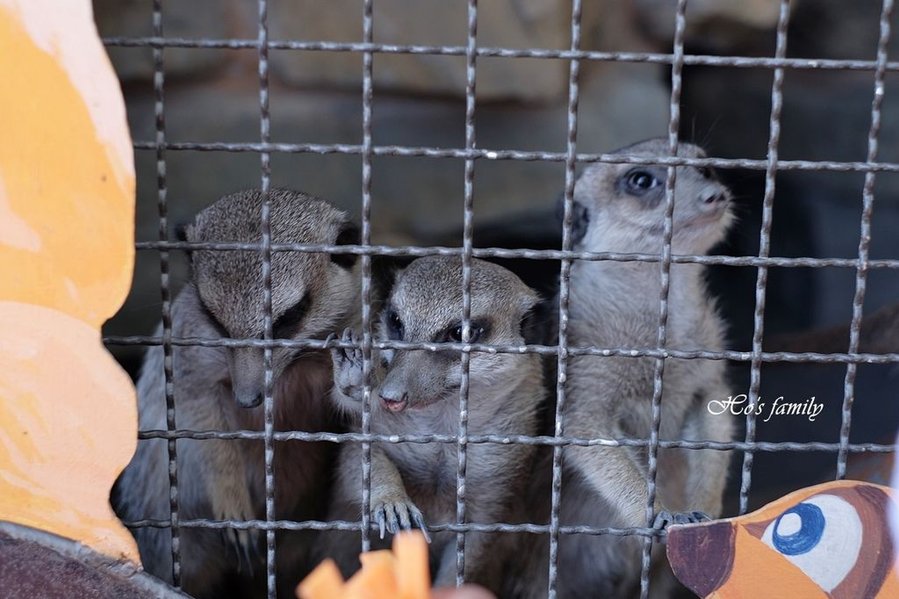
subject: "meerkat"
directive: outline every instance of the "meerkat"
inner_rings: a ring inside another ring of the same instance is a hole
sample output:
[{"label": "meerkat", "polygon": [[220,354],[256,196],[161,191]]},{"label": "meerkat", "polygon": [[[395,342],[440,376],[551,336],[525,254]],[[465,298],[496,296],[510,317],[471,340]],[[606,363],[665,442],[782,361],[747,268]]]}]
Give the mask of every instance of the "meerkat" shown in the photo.
[{"label": "meerkat", "polygon": [[[262,348],[174,345],[172,388],[177,428],[201,431],[263,430],[264,361]],[[199,250],[191,252],[191,277],[172,304],[172,333],[174,338],[259,339],[263,337],[262,255],[259,250]],[[354,325],[358,291],[353,255],[279,251],[271,254],[271,298],[274,339],[322,338],[336,328]],[[246,520],[265,519],[264,443],[256,440],[183,440],[177,440],[178,509],[180,519],[204,518]],[[181,582],[184,591],[198,597],[216,597],[229,593],[249,597],[265,590],[265,535],[259,530],[180,528]],[[331,360],[327,351],[274,347],[272,357],[275,431],[335,431],[336,415],[325,400],[332,385]],[[324,517],[332,452],[328,444],[287,441],[274,443],[275,510],[277,519],[305,520]],[[271,235],[274,243],[336,244],[355,243],[358,232],[345,213],[321,200],[294,191],[272,190],[269,194]],[[141,439],[134,457],[117,482],[110,500],[122,520],[170,519],[167,441]],[[183,236],[190,242],[260,242],[262,192],[248,191],[225,196],[198,214]],[[166,410],[163,348],[157,345],[148,349],[137,385],[140,429],[166,429]],[[307,563],[311,532],[277,531],[278,594],[292,597],[295,584],[311,564]],[[146,571],[172,582],[171,529],[146,527],[133,530]]]},{"label": "meerkat", "polygon": [[[598,163],[586,169],[576,183],[574,197],[573,249],[577,251],[659,254],[664,232],[666,167]],[[569,347],[650,348],[658,344],[660,277],[658,262],[576,261],[571,265],[568,340]],[[568,358],[566,396],[562,414],[566,438],[650,438],[655,359],[575,355]],[[560,524],[606,527],[645,527],[648,501],[647,448],[564,447]],[[638,591],[642,537],[576,534],[559,537],[557,590],[559,597],[631,597]],[[664,367],[660,440],[732,441],[734,423],[725,415],[713,416],[707,408],[708,401],[728,397],[724,361],[668,359]],[[663,528],[670,522],[687,522],[720,515],[730,454],[713,450],[661,449],[658,456],[655,528]],[[730,193],[709,168],[678,167],[675,187],[672,254],[705,254],[723,238],[732,221]],[[666,346],[683,350],[724,350],[724,325],[705,286],[701,264],[671,264]],[[543,597],[547,589],[547,544],[533,551],[542,561],[529,567],[516,596]],[[534,495],[538,520],[549,514],[549,451],[541,455]],[[668,152],[667,139],[654,139],[616,151],[621,154],[664,156]],[[693,158],[705,156],[698,146],[681,143],[678,155]],[[665,595],[671,583],[663,573],[655,586],[654,595]],[[664,570],[663,556],[656,553],[652,568]]]},{"label": "meerkat", "polygon": [[[413,434],[457,435],[459,426],[460,355],[458,351],[384,350],[374,362],[371,413],[371,433],[390,435]],[[426,530],[426,524],[450,524],[456,520],[457,444],[435,443],[377,443],[372,446],[371,513],[383,536],[414,525]],[[400,273],[381,313],[378,330],[379,338],[407,342],[462,342],[462,263],[459,258],[425,257],[414,261]],[[539,355],[533,354],[472,352],[470,360],[468,414],[468,434],[532,435],[536,432],[538,407],[545,397]],[[475,259],[471,266],[470,343],[520,345],[528,341],[529,316],[540,298],[505,267]],[[523,490],[533,454],[532,445],[469,444],[466,479],[466,522],[483,524],[502,522]],[[358,521],[362,512],[361,444],[342,445],[329,519]],[[357,416],[361,413],[362,367],[360,350],[333,350],[335,387],[334,399],[344,412]],[[449,586],[455,582],[456,560],[455,532],[431,532],[430,554],[436,586]],[[487,552],[493,540],[488,533],[468,532],[465,544],[465,579],[489,585],[486,569],[493,556]],[[347,575],[358,567],[359,533],[335,533],[325,552],[335,559]],[[374,539],[374,547],[387,542]],[[345,331],[344,340],[355,338]]]}]

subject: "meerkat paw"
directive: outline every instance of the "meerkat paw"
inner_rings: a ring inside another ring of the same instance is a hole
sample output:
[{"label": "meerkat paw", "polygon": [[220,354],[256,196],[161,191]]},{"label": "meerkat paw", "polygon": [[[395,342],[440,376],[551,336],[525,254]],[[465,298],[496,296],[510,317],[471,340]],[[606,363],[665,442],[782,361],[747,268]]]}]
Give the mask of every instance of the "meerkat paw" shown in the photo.
[{"label": "meerkat paw", "polygon": [[[348,397],[356,398],[360,396],[364,385],[363,368],[363,354],[361,348],[357,347],[346,348],[342,347],[336,347],[330,349],[333,363],[334,384],[341,393]],[[343,332],[340,340],[345,343],[359,344],[360,338],[352,329],[346,328]],[[325,341],[331,341],[337,338],[333,332]]]},{"label": "meerkat paw", "polygon": [[[258,561],[260,554],[258,545],[261,531],[254,529],[229,527],[222,530],[227,545],[231,547],[234,551],[239,571],[245,571],[252,576],[254,563]],[[217,520],[232,520],[238,522],[246,522],[254,519],[253,512],[246,510],[237,510],[237,513],[219,514]]]},{"label": "meerkat paw", "polygon": [[413,525],[421,530],[427,542],[431,541],[422,513],[407,497],[394,500],[386,500],[373,504],[372,514],[379,526],[380,538],[384,538],[386,531],[395,534],[401,530],[411,530]]},{"label": "meerkat paw", "polygon": [[653,528],[657,530],[665,530],[670,524],[689,524],[707,521],[711,520],[710,516],[701,511],[683,512],[670,512],[666,510],[660,510],[657,513],[653,523]]}]

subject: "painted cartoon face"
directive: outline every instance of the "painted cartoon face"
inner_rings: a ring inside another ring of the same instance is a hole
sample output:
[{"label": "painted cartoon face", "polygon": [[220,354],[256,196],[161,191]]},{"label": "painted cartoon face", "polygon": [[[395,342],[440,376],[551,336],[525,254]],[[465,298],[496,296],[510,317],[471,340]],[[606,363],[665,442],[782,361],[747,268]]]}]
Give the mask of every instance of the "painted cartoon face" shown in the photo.
[{"label": "painted cartoon face", "polygon": [[760,596],[826,597],[836,599],[899,596],[899,579],[894,572],[893,548],[886,526],[887,509],[892,501],[889,488],[855,481],[839,481],[797,491],[746,516],[696,525],[676,526],[669,528],[668,556],[677,577],[700,596],[722,598]]}]

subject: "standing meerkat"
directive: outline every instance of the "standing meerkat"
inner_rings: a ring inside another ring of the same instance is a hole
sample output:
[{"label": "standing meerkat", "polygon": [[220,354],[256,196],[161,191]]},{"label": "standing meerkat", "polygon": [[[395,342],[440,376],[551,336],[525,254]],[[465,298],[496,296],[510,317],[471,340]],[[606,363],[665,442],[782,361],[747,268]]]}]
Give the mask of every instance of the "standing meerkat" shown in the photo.
[{"label": "standing meerkat", "polygon": [[[371,433],[388,435],[419,434],[457,435],[459,426],[460,355],[458,351],[384,350],[375,361],[372,384]],[[371,514],[383,533],[417,525],[454,523],[456,512],[457,444],[435,443],[376,443],[372,445]],[[462,261],[458,258],[428,257],[417,259],[399,274],[381,315],[378,331],[381,338],[403,342],[462,342]],[[545,397],[539,355],[530,354],[472,352],[470,360],[468,434],[534,435],[537,428],[537,409]],[[528,316],[539,300],[535,293],[504,267],[474,259],[471,266],[470,343],[524,345],[529,329]],[[480,443],[468,445],[466,485],[466,522],[487,524],[505,521],[512,504],[524,489],[533,454],[533,446]],[[329,519],[358,520],[362,511],[361,444],[351,443],[342,445]],[[335,401],[352,417],[361,413],[362,367],[360,350],[334,350]],[[437,586],[453,585],[456,565],[455,532],[435,532],[429,549]],[[465,579],[488,584],[486,563],[494,558],[487,552],[492,540],[489,533],[468,532],[465,545]],[[332,533],[326,551],[347,574],[358,568],[359,533]]]},{"label": "standing meerkat", "polygon": [[[264,350],[251,347],[208,347],[175,345],[172,350],[173,386],[177,428],[201,431],[263,430]],[[258,250],[197,250],[191,254],[192,276],[172,304],[173,338],[261,339],[263,335],[262,255]],[[205,518],[242,520],[265,519],[264,461],[262,440],[177,440],[177,463],[180,519]],[[358,292],[357,278],[353,271],[354,256],[278,250],[271,257],[273,336],[277,339],[321,338],[336,328],[353,324]],[[181,580],[184,591],[199,597],[216,597],[229,593],[250,597],[265,590],[264,534],[252,530],[180,528]],[[331,361],[327,351],[274,348],[272,354],[275,431],[333,431],[337,420],[325,400],[332,384]],[[329,443],[275,442],[274,466],[276,519],[304,520],[323,517],[329,479]],[[344,212],[306,194],[274,189],[269,194],[271,232],[273,243],[342,244],[355,242],[357,231]],[[139,440],[137,452],[117,482],[112,495],[113,506],[122,520],[169,519],[168,453],[166,440]],[[184,235],[191,242],[260,242],[262,192],[248,191],[225,196],[198,214]],[[166,410],[163,348],[157,345],[148,350],[137,386],[140,429],[166,429]],[[307,566],[310,533],[277,531],[277,564],[279,593],[289,597]],[[134,532],[145,569],[163,579],[172,582],[171,530],[139,527]]]},{"label": "standing meerkat", "polygon": [[[659,254],[663,244],[667,167],[598,163],[586,169],[575,185],[573,247],[576,251]],[[649,348],[658,344],[660,279],[658,262],[577,261],[571,266],[568,341],[570,347]],[[577,438],[650,438],[655,358],[580,356],[569,357],[563,418],[565,436]],[[560,524],[605,527],[646,527],[648,448],[569,447],[564,448]],[[732,441],[733,423],[727,415],[711,415],[707,402],[728,397],[724,361],[668,359],[663,374],[660,440]],[[558,597],[631,597],[639,587],[641,538],[578,534],[559,537]],[[683,522],[720,514],[730,454],[713,450],[660,449],[658,457],[655,527],[662,528],[672,521]],[[706,168],[678,167],[675,187],[672,254],[705,254],[722,239],[732,221],[730,193]],[[696,264],[671,264],[666,346],[683,350],[724,350],[724,327],[703,280],[703,266]],[[668,140],[659,138],[624,148],[615,153],[654,156],[667,156]],[[550,494],[548,456],[541,456],[539,499],[538,517],[547,518]],[[538,573],[523,596],[546,596],[546,545],[538,553],[542,563],[529,569]],[[704,152],[695,145],[680,143],[679,157],[704,157]],[[653,569],[664,566],[662,552],[655,555]],[[667,582],[655,587],[664,595]]]}]

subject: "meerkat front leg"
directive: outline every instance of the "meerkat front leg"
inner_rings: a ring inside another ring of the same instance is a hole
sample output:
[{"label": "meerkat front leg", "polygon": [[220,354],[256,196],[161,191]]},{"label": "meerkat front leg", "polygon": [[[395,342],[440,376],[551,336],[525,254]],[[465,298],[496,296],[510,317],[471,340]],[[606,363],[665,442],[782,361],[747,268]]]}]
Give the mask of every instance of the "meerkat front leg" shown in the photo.
[{"label": "meerkat front leg", "polygon": [[[420,527],[429,543],[430,538],[421,512],[408,496],[401,476],[396,466],[380,447],[372,446],[371,451],[372,469],[370,502],[372,515],[378,523],[381,539],[388,532],[394,534],[400,530],[410,530],[413,524]],[[335,401],[350,412],[357,415],[361,412],[362,397],[364,385],[362,348],[354,347],[331,349],[334,369],[334,389],[332,396]],[[350,329],[344,329],[341,338],[342,342],[359,343],[359,336]],[[380,364],[377,356],[373,356],[373,386],[381,376]],[[348,453],[347,459],[358,459],[362,456],[353,456],[361,447],[355,444]],[[329,340],[336,337],[331,335]]]},{"label": "meerkat front leg", "polygon": [[[194,444],[204,455],[190,462],[204,465],[203,477],[208,481],[206,491],[214,519],[221,520],[248,521],[255,519],[256,515],[245,479],[247,468],[241,453],[235,445],[238,441],[224,440],[198,442]],[[234,549],[240,569],[246,568],[252,574],[254,562],[258,556],[257,544],[259,537],[259,530],[228,528],[222,531],[225,537],[226,543]]]},{"label": "meerkat front leg", "polygon": [[395,465],[385,453],[379,447],[372,447],[372,454],[371,496],[370,501],[372,515],[378,524],[381,538],[385,537],[385,531],[395,534],[401,530],[410,530],[414,525],[421,529],[427,541],[431,541],[422,513],[407,494],[401,475]]},{"label": "meerkat front leg", "polygon": [[[409,530],[416,526],[420,528],[428,541],[431,541],[422,513],[409,497],[400,473],[395,464],[380,447],[373,445],[371,449],[371,487],[370,499],[371,513],[378,525],[381,538],[388,532],[394,534],[402,530]],[[362,446],[358,443],[352,443],[344,446],[341,452],[339,469],[340,473],[339,479],[343,487],[341,493],[359,507],[363,482],[360,465],[362,461]]]},{"label": "meerkat front leg", "polygon": [[[649,499],[647,483],[647,474],[631,455],[629,448],[569,447],[565,453],[566,459],[584,478],[590,486],[613,507],[614,511],[620,515],[624,526],[633,527],[646,526],[646,509]],[[663,529],[670,523],[686,523],[705,520],[709,518],[700,512],[678,513],[668,511],[657,499],[654,506],[655,518],[651,524],[653,528]],[[576,418],[570,418],[571,425],[568,432],[575,437],[586,437],[617,438],[625,435],[618,431],[580,430]]]},{"label": "meerkat front leg", "polygon": [[[710,450],[687,450],[688,476],[686,490],[686,505],[694,509],[700,510],[712,517],[720,517],[723,497],[731,455],[730,451]],[[733,421],[728,414],[713,415],[707,410],[704,395],[701,404],[688,413],[684,428],[684,438],[688,440],[703,441],[730,442],[733,438]],[[726,397],[727,390],[721,388],[714,397]]]}]

